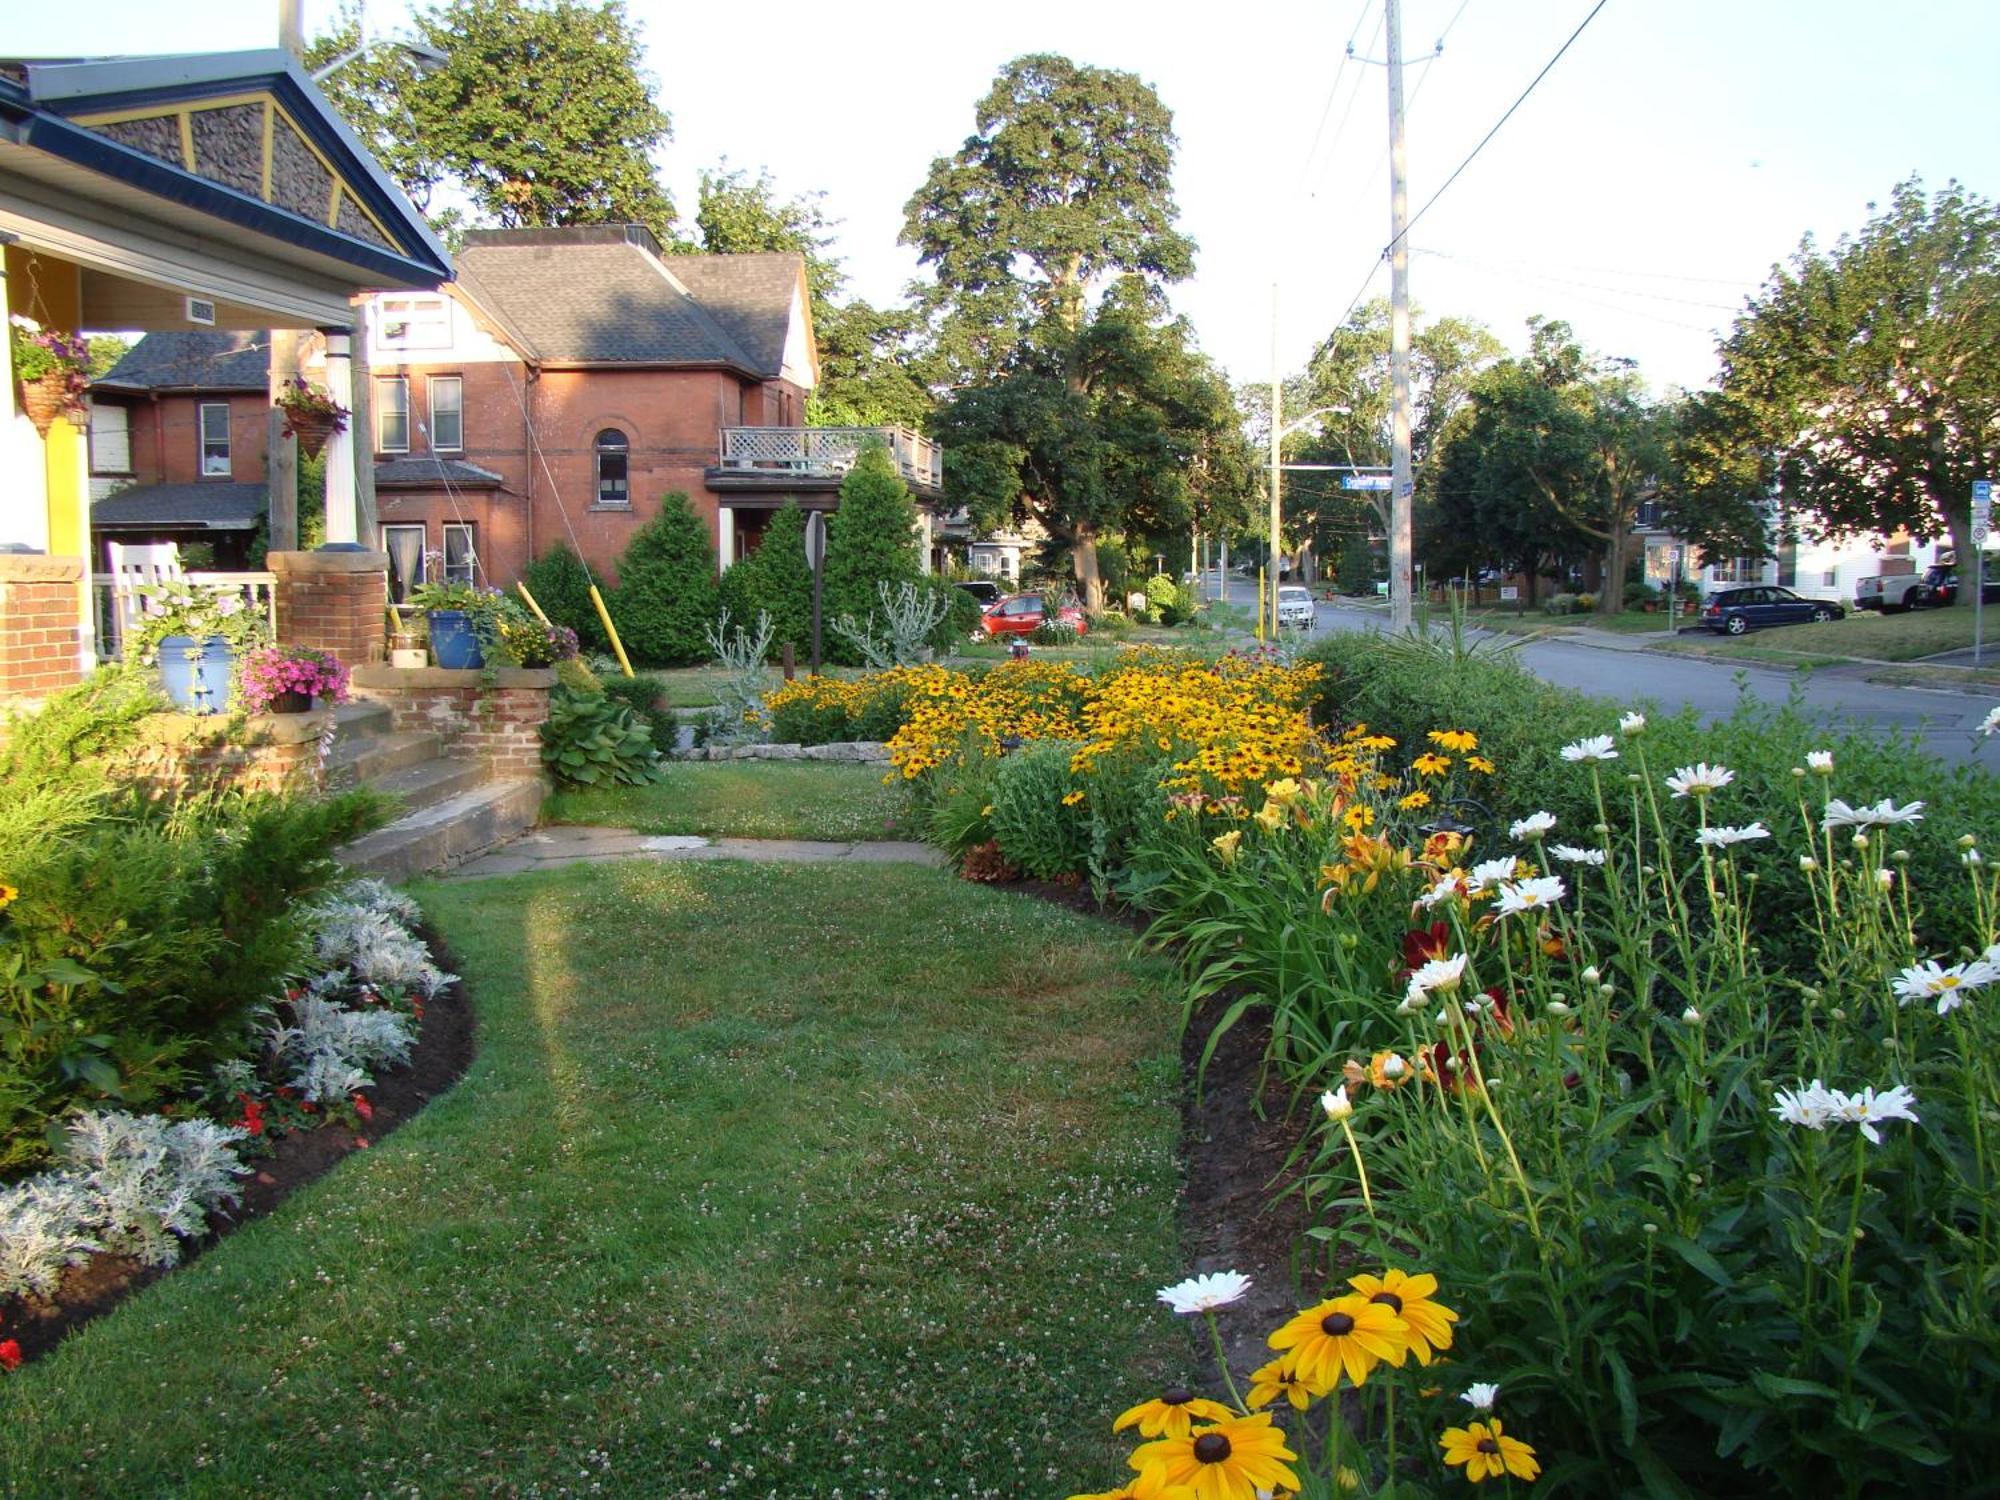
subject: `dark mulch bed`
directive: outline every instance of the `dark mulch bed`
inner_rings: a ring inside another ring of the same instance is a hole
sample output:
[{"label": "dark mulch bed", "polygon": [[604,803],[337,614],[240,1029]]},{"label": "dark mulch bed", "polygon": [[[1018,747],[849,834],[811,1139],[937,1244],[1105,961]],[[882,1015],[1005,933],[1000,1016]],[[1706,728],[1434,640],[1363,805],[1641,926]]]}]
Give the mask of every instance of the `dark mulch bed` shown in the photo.
[{"label": "dark mulch bed", "polygon": [[[210,1231],[198,1241],[184,1242],[180,1264],[191,1262],[243,1224],[267,1214],[294,1191],[324,1175],[344,1159],[399,1127],[464,1074],[474,1054],[474,1015],[462,984],[453,983],[428,1002],[409,1065],[383,1076],[365,1092],[374,1110],[363,1136],[337,1125],[289,1134],[271,1141],[272,1154],[250,1159],[251,1174],[239,1180],[240,1203],[212,1214]],[[56,1292],[50,1297],[21,1299],[7,1309],[0,1334],[17,1340],[27,1361],[55,1347],[71,1330],[110,1310],[125,1298],[175,1269],[143,1266],[130,1257],[102,1254],[66,1271]],[[453,967],[439,937],[427,929],[419,932],[441,967]]]}]

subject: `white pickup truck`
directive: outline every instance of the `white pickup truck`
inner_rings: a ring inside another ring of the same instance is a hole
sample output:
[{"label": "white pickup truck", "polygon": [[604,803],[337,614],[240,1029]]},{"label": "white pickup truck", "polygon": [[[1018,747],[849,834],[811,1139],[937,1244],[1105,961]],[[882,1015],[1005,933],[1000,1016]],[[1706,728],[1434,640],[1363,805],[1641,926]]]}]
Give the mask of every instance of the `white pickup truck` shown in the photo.
[{"label": "white pickup truck", "polygon": [[1923,572],[1863,578],[1857,581],[1855,603],[1857,609],[1878,611],[1884,613],[1901,612],[1930,603],[1926,577]]}]

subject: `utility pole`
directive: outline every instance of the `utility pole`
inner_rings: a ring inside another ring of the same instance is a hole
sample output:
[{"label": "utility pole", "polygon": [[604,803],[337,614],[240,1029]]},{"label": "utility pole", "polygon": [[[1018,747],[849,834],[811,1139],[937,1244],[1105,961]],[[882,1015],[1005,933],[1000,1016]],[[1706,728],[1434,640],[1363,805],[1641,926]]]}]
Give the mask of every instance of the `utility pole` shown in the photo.
[{"label": "utility pole", "polygon": [[[1271,349],[1272,363],[1270,409],[1269,583],[1268,606],[1272,635],[1275,640],[1277,623],[1277,601],[1281,544],[1281,512],[1280,508],[1282,421],[1282,371],[1279,346],[1279,288],[1274,281],[1272,292],[1272,322]],[[1261,620],[1268,604],[1265,593],[1260,587],[1258,604]]]},{"label": "utility pole", "polygon": [[1411,444],[1412,416],[1410,381],[1411,331],[1407,232],[1408,204],[1401,23],[1401,0],[1385,0],[1391,179],[1391,368],[1393,399],[1391,515],[1389,541],[1391,628],[1399,631],[1409,628],[1412,618],[1412,526],[1413,496]]}]

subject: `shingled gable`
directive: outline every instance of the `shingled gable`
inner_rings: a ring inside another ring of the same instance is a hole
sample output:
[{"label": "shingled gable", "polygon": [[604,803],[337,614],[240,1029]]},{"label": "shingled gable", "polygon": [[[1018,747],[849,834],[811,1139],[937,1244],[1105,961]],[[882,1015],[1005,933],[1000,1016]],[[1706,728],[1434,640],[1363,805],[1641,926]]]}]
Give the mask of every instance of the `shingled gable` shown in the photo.
[{"label": "shingled gable", "polygon": [[575,226],[551,229],[469,231],[457,262],[474,298],[519,333],[544,364],[728,368],[755,380],[777,379],[782,373],[794,306],[802,308],[803,258],[796,255],[660,256],[651,235],[638,226]]}]

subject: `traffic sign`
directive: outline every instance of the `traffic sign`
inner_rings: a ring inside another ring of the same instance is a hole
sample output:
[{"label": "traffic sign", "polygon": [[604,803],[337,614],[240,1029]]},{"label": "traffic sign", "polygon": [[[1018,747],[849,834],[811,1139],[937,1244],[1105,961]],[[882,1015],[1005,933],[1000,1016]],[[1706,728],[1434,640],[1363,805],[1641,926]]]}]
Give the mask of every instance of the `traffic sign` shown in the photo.
[{"label": "traffic sign", "polygon": [[1991,516],[1993,482],[1988,479],[1980,479],[1972,482],[1972,506],[1971,525],[1972,539],[1976,545],[1983,545],[1989,532]]},{"label": "traffic sign", "polygon": [[1352,474],[1342,477],[1342,487],[1347,490],[1368,491],[1386,491],[1392,488],[1392,477],[1386,474]]},{"label": "traffic sign", "polygon": [[826,532],[826,518],[824,512],[814,511],[807,515],[804,539],[805,555],[808,566],[815,569],[819,568],[824,557]]}]

